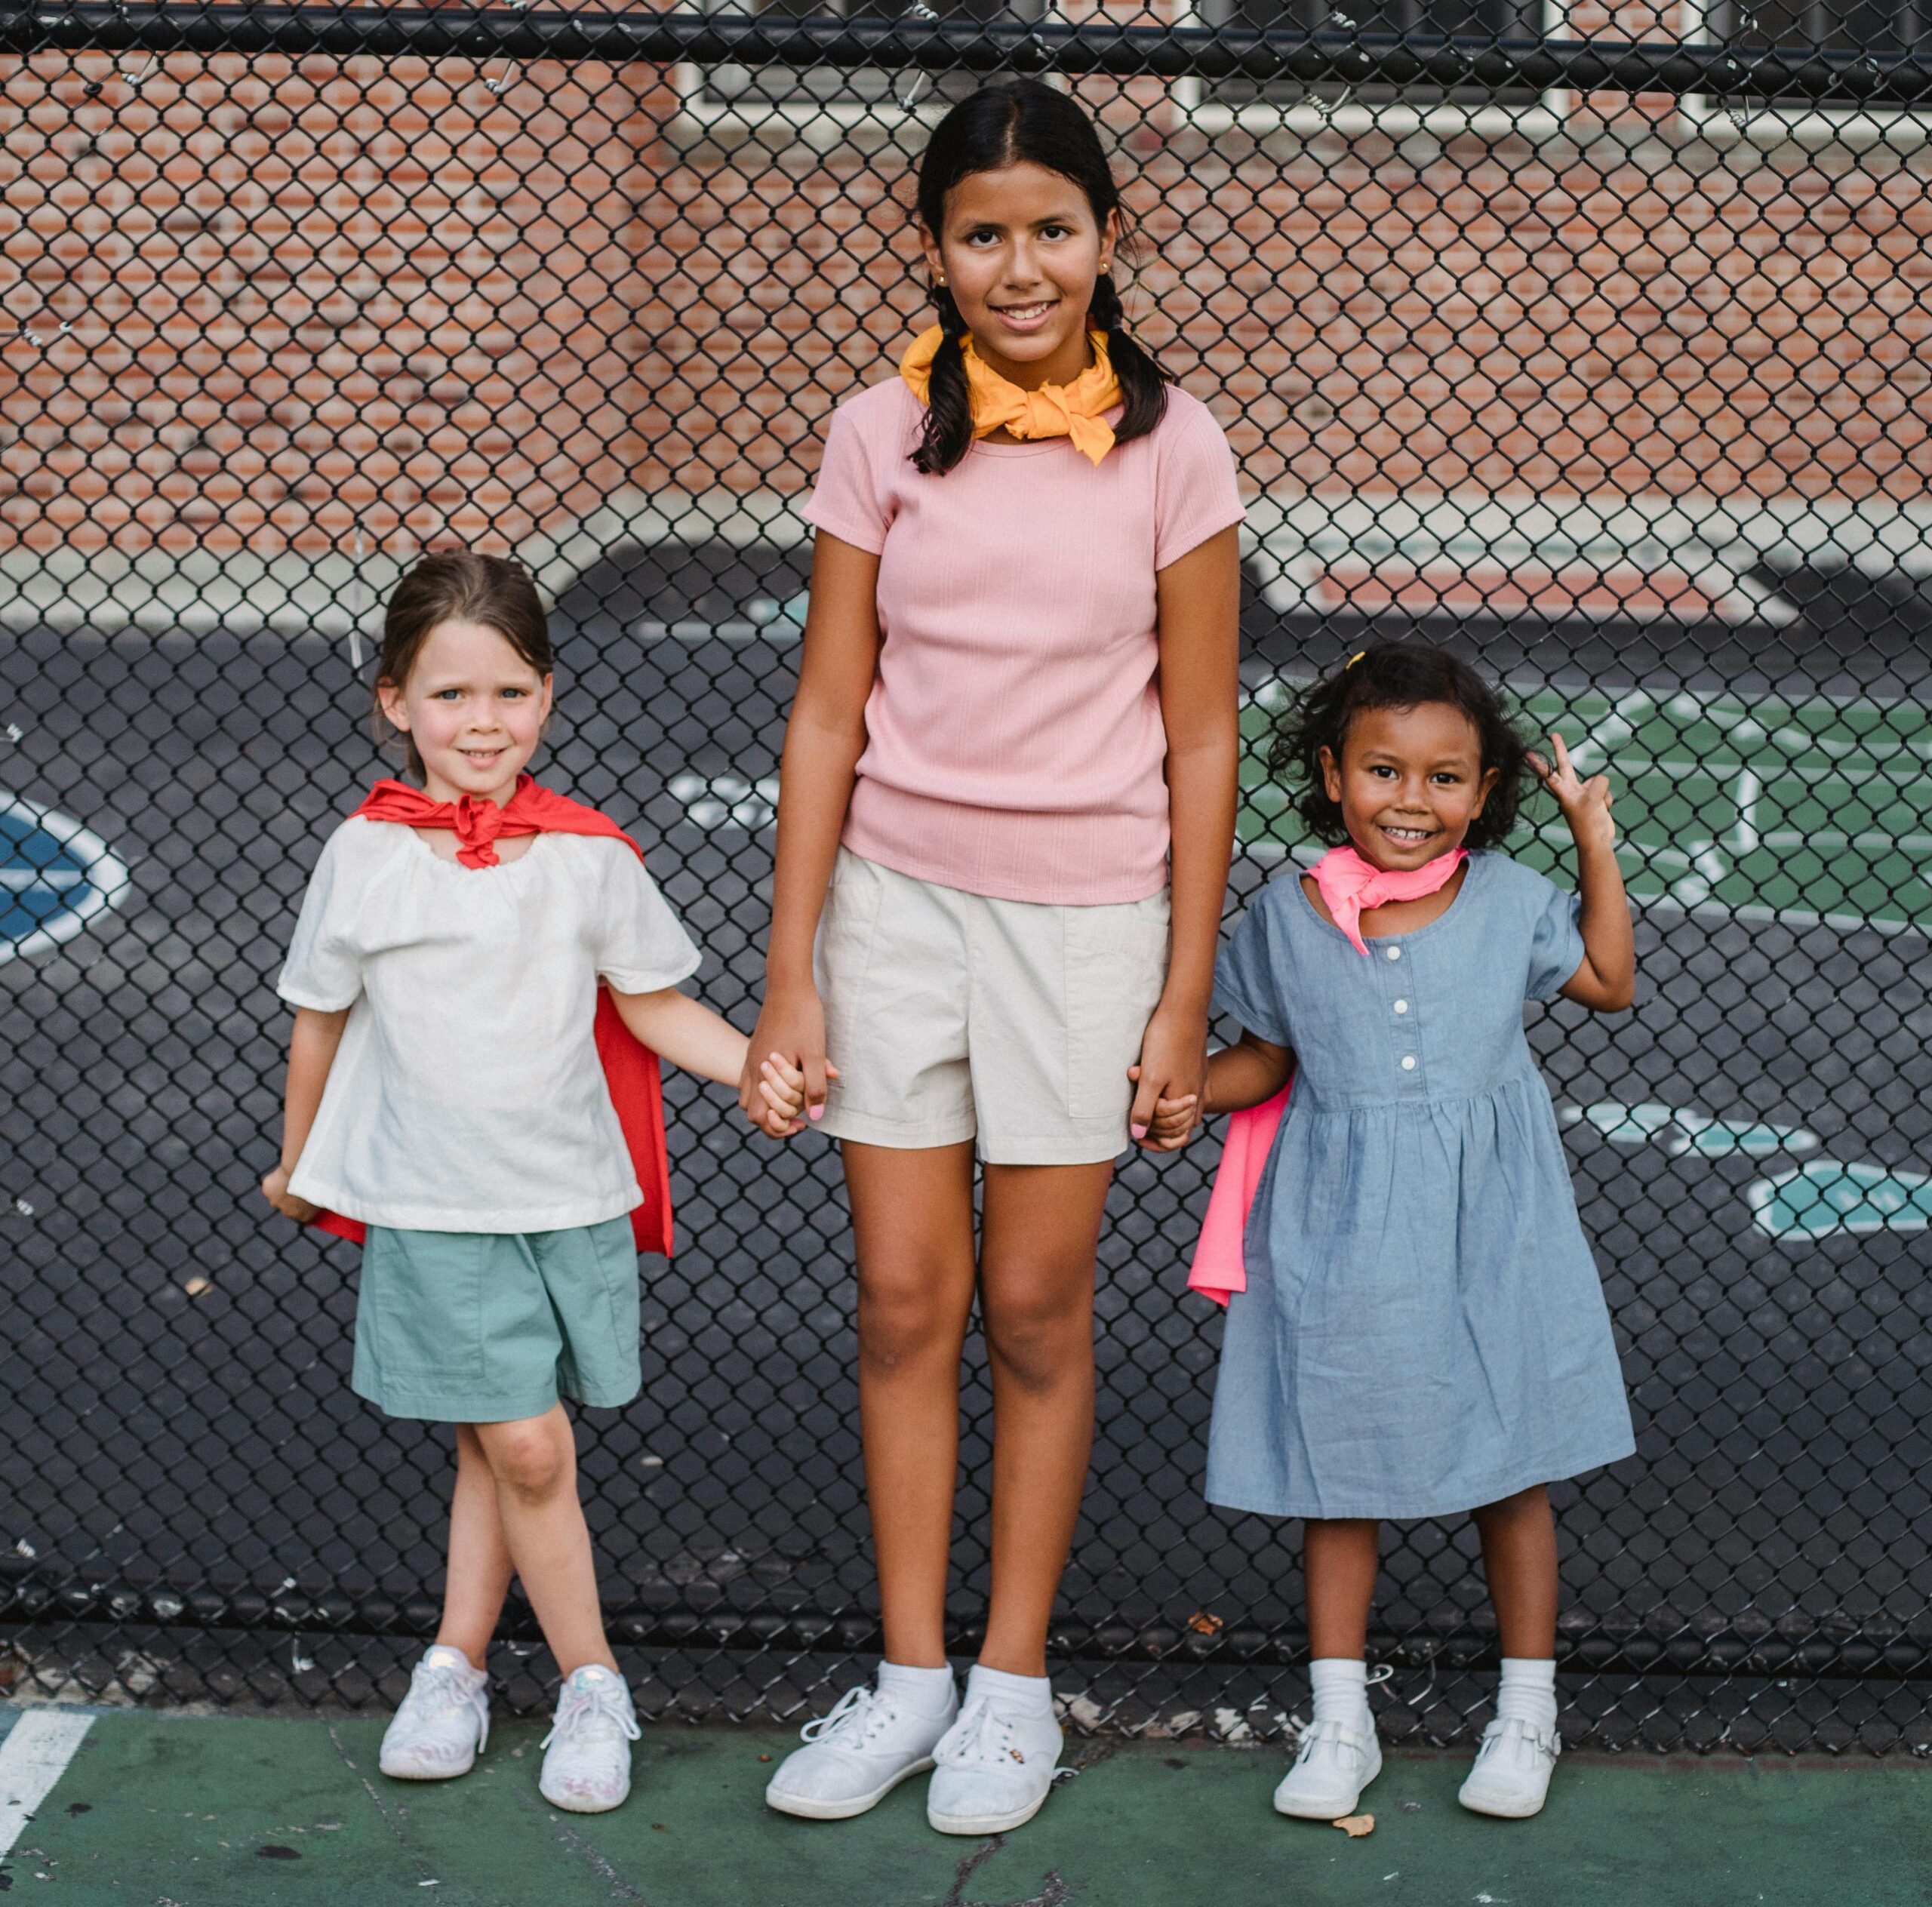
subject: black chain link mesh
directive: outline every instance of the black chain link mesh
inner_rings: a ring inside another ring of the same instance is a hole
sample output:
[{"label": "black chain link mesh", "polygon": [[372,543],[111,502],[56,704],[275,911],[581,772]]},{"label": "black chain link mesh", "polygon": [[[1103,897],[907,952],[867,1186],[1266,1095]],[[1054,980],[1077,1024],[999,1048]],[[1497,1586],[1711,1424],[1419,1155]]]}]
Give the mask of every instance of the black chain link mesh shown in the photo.
[{"label": "black chain link mesh", "polygon": [[[379,769],[367,734],[370,636],[389,582],[441,541],[516,549],[555,601],[564,667],[547,777],[640,832],[651,865],[706,951],[706,997],[747,1024],[759,981],[781,725],[793,681],[808,552],[798,506],[833,404],[883,374],[924,318],[908,217],[911,168],[933,116],[1002,65],[1058,71],[1100,118],[1150,245],[1128,298],[1140,333],[1228,427],[1252,506],[1244,612],[1245,801],[1232,906],[1301,849],[1259,742],[1285,685],[1373,633],[1455,641],[1506,677],[1543,724],[1608,767],[1627,837],[1642,978],[1636,1011],[1603,1023],[1559,1004],[1532,1035],[1564,1117],[1586,1224],[1595,1240],[1640,1423],[1640,1456],[1561,1492],[1568,1734],[1609,1744],[1922,1747],[1932,1509],[1927,713],[1931,87],[1912,8],[1204,0],[1198,12],[1079,17],[900,7],[705,17],[76,6],[0,16],[0,1134],[5,1134],[1,1608],[16,1694],[224,1702],[389,1700],[432,1620],[450,1470],[447,1433],[380,1419],[347,1388],[355,1253],[263,1215],[255,1182],[272,1156],[285,1029],[271,986],[320,840]],[[742,1134],[721,1095],[672,1086],[681,1250],[647,1281],[646,1390],[580,1430],[586,1491],[617,1634],[656,1714],[792,1715],[823,1705],[877,1635],[854,1426],[852,1277],[835,1159],[816,1140],[780,1150]],[[1215,1143],[1121,1170],[1103,1253],[1094,1476],[1056,1632],[1059,1684],[1081,1727],[1280,1734],[1303,1684],[1293,1530],[1206,1508],[1198,1493],[1219,1321],[1182,1293]],[[1495,1640],[1466,1527],[1392,1530],[1375,1650],[1395,1666],[1391,1732],[1465,1739]],[[955,1610],[966,1648],[983,1592],[989,1392],[976,1348],[968,1411]],[[541,1699],[528,1610],[513,1604],[501,1662],[509,1699]],[[1560,830],[1526,835],[1530,859],[1563,860]]]}]

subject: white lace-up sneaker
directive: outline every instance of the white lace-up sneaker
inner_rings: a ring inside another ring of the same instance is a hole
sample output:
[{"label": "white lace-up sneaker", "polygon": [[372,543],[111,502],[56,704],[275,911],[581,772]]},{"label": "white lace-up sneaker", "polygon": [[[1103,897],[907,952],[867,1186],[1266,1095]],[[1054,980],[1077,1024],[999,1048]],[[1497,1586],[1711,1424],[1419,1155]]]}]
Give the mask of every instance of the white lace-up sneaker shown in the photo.
[{"label": "white lace-up sneaker", "polygon": [[1494,1719],[1484,1730],[1477,1758],[1457,1797],[1462,1805],[1473,1812],[1506,1819],[1524,1819],[1535,1815],[1544,1807],[1552,1773],[1561,1748],[1560,1736],[1553,1730],[1546,1733],[1517,1717]]},{"label": "white lace-up sneaker", "polygon": [[934,1751],[936,1770],[928,1792],[928,1825],[938,1832],[964,1837],[1001,1833],[1022,1825],[1038,1813],[1053,1784],[1063,1738],[1059,1723],[1051,1712],[1014,1714],[998,1709],[987,1696],[970,1699],[956,1724],[941,1738]]},{"label": "white lace-up sneaker", "polygon": [[851,1818],[873,1807],[904,1779],[933,1767],[934,1746],[952,1726],[957,1712],[956,1695],[943,1709],[930,1713],[908,1708],[884,1693],[862,1685],[848,1690],[828,1714],[804,1724],[800,1736],[806,1746],[792,1753],[775,1772],[766,1790],[765,1801],[773,1809],[802,1818],[826,1820]]},{"label": "white lace-up sneaker", "polygon": [[605,1812],[618,1807],[629,1794],[631,1776],[630,1743],[641,1736],[630,1693],[621,1678],[608,1668],[592,1663],[577,1669],[562,1686],[552,1728],[542,1744],[546,1752],[539,1781],[540,1793],[550,1804],[570,1812],[587,1813]]},{"label": "white lace-up sneaker", "polygon": [[461,1650],[438,1644],[428,1650],[414,1670],[409,1690],[385,1733],[378,1761],[383,1774],[399,1779],[435,1780],[455,1778],[469,1772],[488,1736],[488,1673],[474,1669]]},{"label": "white lace-up sneaker", "polygon": [[1381,1771],[1382,1756],[1372,1722],[1366,1732],[1329,1720],[1314,1722],[1304,1733],[1297,1759],[1275,1792],[1272,1803],[1277,1811],[1294,1817],[1331,1822],[1355,1812],[1362,1792]]}]

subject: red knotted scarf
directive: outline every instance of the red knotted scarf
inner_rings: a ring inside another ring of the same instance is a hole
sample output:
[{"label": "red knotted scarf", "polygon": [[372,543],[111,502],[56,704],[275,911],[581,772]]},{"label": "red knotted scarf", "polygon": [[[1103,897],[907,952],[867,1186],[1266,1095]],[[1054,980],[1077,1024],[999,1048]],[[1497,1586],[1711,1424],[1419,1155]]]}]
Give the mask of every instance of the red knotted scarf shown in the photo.
[{"label": "red knotted scarf", "polygon": [[[509,801],[502,806],[466,795],[453,803],[438,802],[423,792],[391,778],[379,781],[352,817],[419,828],[452,829],[460,842],[459,864],[475,869],[499,865],[496,840],[552,832],[620,840],[644,860],[638,844],[601,812],[538,786],[529,775],[523,774]],[[622,1020],[607,989],[599,987],[593,1028],[598,1054],[644,1200],[630,1216],[638,1250],[670,1254],[673,1235],[660,1063],[657,1055],[637,1040]],[[360,1244],[366,1235],[364,1223],[325,1210],[312,1222],[320,1228]]]}]

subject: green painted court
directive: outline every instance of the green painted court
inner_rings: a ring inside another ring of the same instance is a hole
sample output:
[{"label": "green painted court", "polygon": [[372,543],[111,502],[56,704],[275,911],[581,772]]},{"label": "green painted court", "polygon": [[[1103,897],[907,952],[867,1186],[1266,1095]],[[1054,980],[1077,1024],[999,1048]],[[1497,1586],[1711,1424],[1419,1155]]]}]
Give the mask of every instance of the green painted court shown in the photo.
[{"label": "green painted court", "polygon": [[774,1731],[652,1728],[638,1746],[636,1789],[624,1808],[598,1818],[558,1816],[534,1792],[540,1724],[503,1724],[472,1776],[434,1787],[389,1782],[374,1769],[381,1720],[175,1718],[122,1712],[98,1715],[0,1869],[0,1887],[31,1900],[169,1907],[352,1907],[433,1900],[444,1907],[584,1907],[614,1902],[666,1907],[1325,1907],[1395,1901],[1517,1907],[1903,1907],[1932,1900],[1932,1769],[1900,1760],[1841,1763],[1566,1757],[1544,1816],[1524,1824],[1469,1816],[1454,1801],[1466,1757],[1395,1755],[1365,1799],[1377,1825],[1364,1838],[1275,1816],[1268,1800],[1283,1764],[1279,1753],[1174,1743],[1069,1745],[1084,1764],[1029,1827],[1001,1840],[949,1841],[925,1827],[917,1781],[858,1821],[811,1825],[769,1813],[758,1798],[772,1763],[796,1738]]},{"label": "green painted court", "polygon": [[[1932,712],[1916,703],[1584,691],[1568,694],[1546,689],[1522,697],[1524,715],[1540,732],[1561,731],[1580,772],[1611,776],[1623,845],[1620,857],[1633,897],[1693,907],[1714,903],[1743,912],[1890,927],[1932,924]],[[1302,831],[1266,767],[1269,731],[1289,691],[1279,680],[1258,689],[1244,709],[1242,839],[1294,846]],[[1524,860],[1548,871],[1559,864],[1568,846],[1567,831],[1544,804]]]}]

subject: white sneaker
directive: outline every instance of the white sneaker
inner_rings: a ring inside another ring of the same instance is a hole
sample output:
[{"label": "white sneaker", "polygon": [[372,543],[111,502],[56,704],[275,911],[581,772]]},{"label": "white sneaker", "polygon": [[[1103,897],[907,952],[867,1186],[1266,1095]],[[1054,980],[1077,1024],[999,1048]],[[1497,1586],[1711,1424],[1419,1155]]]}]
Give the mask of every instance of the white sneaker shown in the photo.
[{"label": "white sneaker", "polygon": [[386,1731],[379,1756],[380,1771],[393,1779],[418,1780],[448,1779],[467,1773],[487,1742],[488,1730],[488,1675],[473,1668],[462,1651],[448,1645],[432,1645],[414,1667],[408,1692]]},{"label": "white sneaker", "polygon": [[1561,1751],[1561,1738],[1554,1730],[1546,1733],[1517,1717],[1494,1719],[1485,1727],[1476,1761],[1458,1793],[1460,1803],[1471,1811],[1506,1819],[1523,1819],[1534,1816],[1543,1807],[1555,1761]]},{"label": "white sneaker", "polygon": [[1015,1714],[997,1709],[989,1698],[981,1695],[969,1700],[958,1720],[940,1741],[934,1751],[936,1770],[928,1790],[928,1819],[934,1830],[955,1835],[977,1836],[1001,1833],[1022,1825],[1038,1813],[1053,1784],[1064,1736],[1052,1712]]},{"label": "white sneaker", "polygon": [[829,1713],[804,1724],[800,1737],[808,1745],[792,1753],[774,1773],[765,1792],[766,1804],[775,1810],[801,1818],[829,1820],[851,1818],[872,1809],[903,1779],[932,1768],[934,1747],[952,1726],[957,1712],[956,1693],[942,1710],[930,1713],[908,1708],[881,1691],[862,1685],[849,1689]]},{"label": "white sneaker", "polygon": [[616,1808],[628,1796],[631,1777],[630,1744],[641,1736],[629,1692],[620,1675],[599,1664],[579,1667],[562,1686],[552,1728],[542,1742],[546,1752],[539,1781],[540,1793],[552,1806],[574,1813],[595,1813]]},{"label": "white sneaker", "polygon": [[1294,1817],[1331,1822],[1355,1812],[1361,1792],[1381,1772],[1382,1757],[1372,1721],[1366,1733],[1331,1720],[1315,1722],[1304,1733],[1297,1758],[1273,1794],[1273,1804],[1277,1811]]}]

